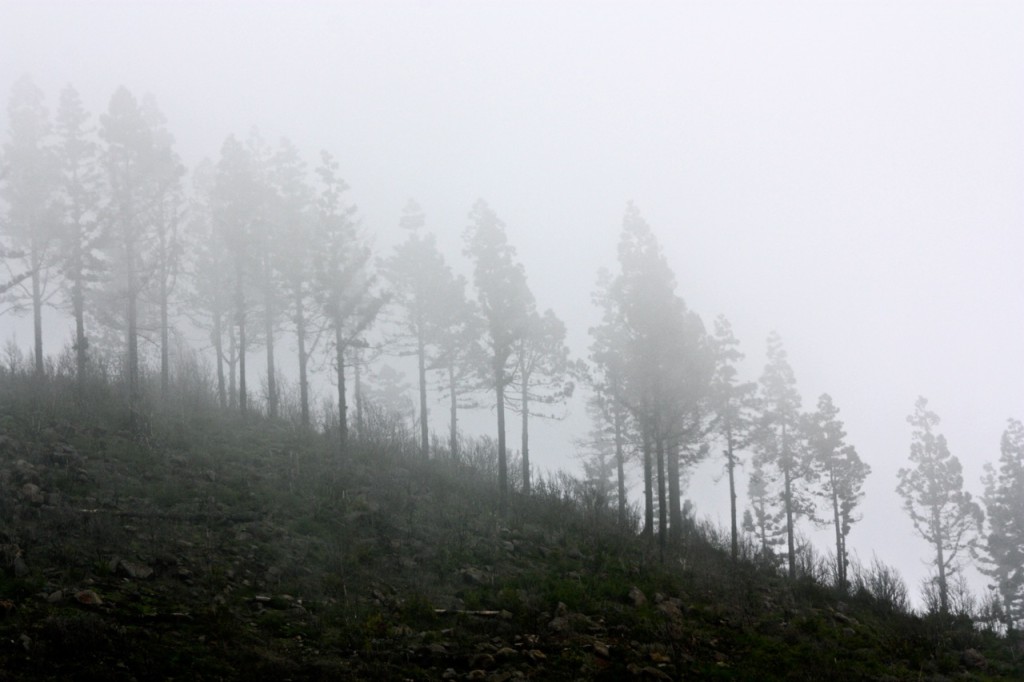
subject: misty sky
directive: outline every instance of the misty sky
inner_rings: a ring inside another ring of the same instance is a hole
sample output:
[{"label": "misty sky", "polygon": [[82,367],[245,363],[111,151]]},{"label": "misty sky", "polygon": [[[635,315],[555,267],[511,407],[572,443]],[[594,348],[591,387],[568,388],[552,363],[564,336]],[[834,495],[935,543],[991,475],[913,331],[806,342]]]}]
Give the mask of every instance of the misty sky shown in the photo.
[{"label": "misty sky", "polygon": [[[551,307],[566,321],[576,354],[585,354],[588,327],[597,320],[589,300],[599,266],[612,266],[625,203],[633,199],[661,241],[687,303],[709,324],[718,313],[728,315],[747,355],[747,379],[760,375],[766,335],[776,328],[786,345],[807,410],[823,391],[833,395],[852,441],[872,468],[862,523],[854,528],[849,544],[869,561],[872,549],[903,572],[915,596],[929,548],[916,539],[895,495],[896,470],[906,463],[911,432],[905,420],[919,394],[928,398],[975,494],[983,462],[996,460],[1005,419],[1024,415],[1024,3],[628,2],[24,2],[0,0],[0,90],[4,103],[17,77],[29,72],[54,109],[60,88],[72,82],[94,114],[103,110],[117,85],[155,95],[187,165],[217,156],[224,137],[257,128],[270,141],[287,135],[312,163],[322,147],[337,157],[363,221],[382,253],[400,238],[397,221],[407,199],[417,198],[450,261],[467,274],[461,240],[471,203],[482,196],[505,222],[541,307]],[[567,423],[537,428],[533,456],[540,467],[575,466],[573,439],[585,434],[581,405]],[[689,492],[702,511],[727,520],[725,483],[713,483],[714,465],[692,475]]]}]

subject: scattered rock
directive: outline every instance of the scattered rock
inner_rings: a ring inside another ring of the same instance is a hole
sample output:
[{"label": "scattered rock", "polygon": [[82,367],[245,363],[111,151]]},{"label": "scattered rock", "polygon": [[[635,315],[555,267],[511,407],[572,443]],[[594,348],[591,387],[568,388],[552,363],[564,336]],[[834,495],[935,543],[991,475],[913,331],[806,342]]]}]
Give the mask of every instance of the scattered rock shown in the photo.
[{"label": "scattered rock", "polygon": [[103,601],[99,595],[94,590],[82,590],[75,593],[74,597],[77,602],[83,605],[90,606],[99,606],[103,604]]},{"label": "scattered rock", "polygon": [[486,574],[480,569],[473,567],[469,567],[462,570],[461,573],[462,579],[467,583],[475,585],[483,585],[487,583]]},{"label": "scattered rock", "polygon": [[606,659],[611,659],[610,652],[608,645],[598,641],[593,642],[593,649],[595,654],[600,657]]},{"label": "scattered rock", "polygon": [[115,557],[109,564],[110,570],[120,576],[138,580],[146,580],[150,578],[154,575],[154,570],[147,565],[135,562],[128,561]]},{"label": "scattered rock", "polygon": [[495,659],[491,654],[481,653],[473,656],[470,661],[470,667],[476,669],[486,669],[494,666]]},{"label": "scattered rock", "polygon": [[647,603],[647,599],[643,592],[638,588],[634,586],[629,591],[628,595],[634,606],[638,608],[645,605]]},{"label": "scattered rock", "polygon": [[57,590],[47,595],[46,600],[49,603],[53,604],[61,602],[64,598],[64,594],[63,590]]},{"label": "scattered rock", "polygon": [[33,483],[26,483],[20,488],[21,497],[34,505],[42,505],[45,501],[45,497],[40,487]]},{"label": "scattered rock", "polygon": [[968,668],[981,669],[988,667],[988,661],[977,649],[969,648],[962,653],[961,658],[963,664]]}]

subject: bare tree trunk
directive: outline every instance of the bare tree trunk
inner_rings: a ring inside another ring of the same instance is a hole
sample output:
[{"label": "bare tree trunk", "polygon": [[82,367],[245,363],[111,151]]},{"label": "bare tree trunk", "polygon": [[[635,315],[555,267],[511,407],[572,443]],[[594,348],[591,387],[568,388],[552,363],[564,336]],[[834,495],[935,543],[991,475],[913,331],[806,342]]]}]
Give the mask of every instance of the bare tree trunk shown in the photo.
[{"label": "bare tree trunk", "polygon": [[655,447],[657,466],[658,488],[658,542],[661,561],[664,561],[664,553],[667,536],[667,512],[668,514],[666,495],[665,445],[663,436],[659,432],[655,437]]},{"label": "bare tree trunk", "polygon": [[622,414],[616,404],[614,415],[615,445],[618,491],[618,517],[620,526],[625,526],[626,520],[626,499],[624,465],[624,440],[623,433]]},{"label": "bare tree trunk", "polygon": [[161,351],[161,396],[165,401],[169,395],[169,337],[168,304],[169,293],[167,286],[167,272],[161,272],[160,291],[160,321]]},{"label": "bare tree trunk", "polygon": [[137,325],[137,301],[135,292],[130,290],[127,302],[127,342],[128,364],[128,397],[130,430],[134,432],[138,425],[137,420],[137,412],[139,400],[139,371]]},{"label": "bare tree trunk", "polygon": [[449,379],[450,401],[450,446],[451,456],[454,461],[458,458],[457,418],[457,406],[456,383],[455,368],[454,364],[450,364],[448,369]]},{"label": "bare tree trunk", "polygon": [[792,475],[789,448],[787,425],[783,422],[782,429],[782,455],[784,483],[783,503],[785,508],[787,539],[788,561],[788,574],[791,580],[796,580],[795,535],[793,506]]},{"label": "bare tree trunk", "polygon": [[242,415],[246,414],[247,408],[246,365],[245,361],[246,351],[246,325],[245,304],[241,268],[239,267],[236,273],[236,305],[237,321],[239,332],[238,338],[239,394],[239,408]]},{"label": "bare tree trunk", "polygon": [[838,496],[835,489],[835,483],[834,474],[830,471],[830,485],[832,492],[832,497],[834,520],[836,543],[836,552],[837,580],[839,589],[844,591],[846,588],[846,557],[840,517]]},{"label": "bare tree trunk", "polygon": [[358,347],[352,348],[352,363],[354,374],[354,396],[356,416],[355,423],[357,437],[362,437],[365,435],[364,424],[364,413],[363,394],[361,382],[361,377],[362,355]]},{"label": "bare tree trunk", "polygon": [[938,583],[940,602],[940,612],[944,614],[948,613],[949,606],[948,601],[948,588],[945,562],[944,557],[943,538],[941,530],[940,514],[938,506],[932,506],[932,534],[934,538],[936,553],[936,565],[938,573]]},{"label": "bare tree trunk", "polygon": [[229,387],[228,391],[229,403],[229,408],[234,409],[237,404],[236,366],[237,364],[237,350],[235,326],[231,324],[228,325],[229,345],[228,357],[229,371]]},{"label": "bare tree trunk", "polygon": [[348,439],[347,409],[344,368],[344,352],[345,348],[343,344],[340,319],[335,322],[336,361],[338,396],[339,422],[339,456],[344,457],[347,451]]},{"label": "bare tree trunk", "polygon": [[425,460],[429,455],[429,435],[427,401],[426,370],[425,345],[422,331],[418,329],[417,334],[418,373],[419,387],[421,451],[421,455]]},{"label": "bare tree trunk", "polygon": [[523,478],[523,490],[524,494],[529,494],[531,488],[529,454],[529,440],[528,423],[529,417],[528,394],[528,375],[524,373],[522,379],[522,390],[521,394],[522,408],[522,456]]},{"label": "bare tree trunk", "polygon": [[731,558],[735,561],[738,557],[738,533],[737,510],[737,498],[735,476],[736,460],[734,452],[734,448],[731,425],[726,427],[727,467],[729,482],[730,508],[731,522]]},{"label": "bare tree trunk", "polygon": [[304,308],[301,292],[297,292],[295,300],[296,312],[295,320],[298,349],[301,425],[305,428],[309,428],[310,424],[308,375],[308,360],[306,348],[306,336]]},{"label": "bare tree trunk", "polygon": [[216,366],[218,394],[218,403],[223,410],[227,407],[227,397],[225,391],[225,383],[222,330],[222,317],[221,313],[218,309],[213,315],[213,341],[216,357]]},{"label": "bare tree trunk", "polygon": [[669,512],[669,532],[673,543],[678,542],[681,538],[682,525],[680,479],[680,445],[674,440],[668,444],[667,461]]},{"label": "bare tree trunk", "polygon": [[276,418],[278,414],[278,396],[276,380],[274,349],[274,310],[270,268],[268,266],[264,268],[264,306],[266,318],[265,323],[267,366],[268,412],[270,418]]},{"label": "bare tree trunk", "polygon": [[42,306],[41,268],[38,258],[33,258],[33,269],[31,277],[32,289],[32,297],[34,328],[34,350],[35,372],[37,376],[43,376],[45,371],[43,351]]},{"label": "bare tree trunk", "polygon": [[496,357],[494,361],[494,373],[496,396],[497,424],[498,434],[498,467],[499,489],[499,504],[502,515],[507,511],[507,502],[508,490],[505,421],[504,390],[504,364]]},{"label": "bare tree trunk", "polygon": [[84,310],[84,288],[82,280],[80,246],[76,244],[74,263],[75,274],[72,289],[72,300],[75,323],[76,378],[79,391],[79,398],[83,395],[84,384],[86,379],[88,342],[85,335]]},{"label": "bare tree trunk", "polygon": [[653,539],[654,527],[654,507],[653,498],[652,443],[649,428],[646,424],[642,424],[642,437],[645,508],[645,520],[643,533],[649,540]]}]

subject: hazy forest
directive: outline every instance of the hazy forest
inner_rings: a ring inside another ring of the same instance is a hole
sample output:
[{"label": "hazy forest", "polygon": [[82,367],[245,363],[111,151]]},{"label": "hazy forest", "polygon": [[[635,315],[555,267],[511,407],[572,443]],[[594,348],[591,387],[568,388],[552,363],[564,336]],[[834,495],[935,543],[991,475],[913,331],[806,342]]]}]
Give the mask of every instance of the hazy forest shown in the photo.
[{"label": "hazy forest", "polygon": [[[436,233],[428,196],[409,199],[393,220],[401,238],[383,247],[347,179],[365,160],[265,136],[245,120],[197,163],[186,164],[178,147],[182,125],[166,116],[158,96],[121,86],[111,93],[47,92],[26,74],[9,86],[0,136],[0,652],[0,679],[1018,679],[1024,672],[1024,422],[1010,417],[983,453],[957,451],[927,395],[905,405],[901,451],[861,453],[843,422],[845,406],[828,394],[803,395],[782,334],[740,340],[727,316],[693,308],[662,236],[677,228],[645,219],[643,202],[624,199],[604,223],[615,225],[614,260],[588,274],[590,298],[565,311],[546,307],[571,271],[542,274],[517,248],[515,229],[484,196],[464,208],[456,247]],[[897,535],[857,537],[875,489],[897,500],[903,516],[883,523],[912,526],[917,546]],[[570,419],[586,431],[566,437],[559,468],[537,465],[536,428]],[[906,580],[889,557],[914,547],[928,574],[919,582]],[[721,497],[718,517],[692,501],[710,490]],[[986,462],[979,479],[960,457]]]}]

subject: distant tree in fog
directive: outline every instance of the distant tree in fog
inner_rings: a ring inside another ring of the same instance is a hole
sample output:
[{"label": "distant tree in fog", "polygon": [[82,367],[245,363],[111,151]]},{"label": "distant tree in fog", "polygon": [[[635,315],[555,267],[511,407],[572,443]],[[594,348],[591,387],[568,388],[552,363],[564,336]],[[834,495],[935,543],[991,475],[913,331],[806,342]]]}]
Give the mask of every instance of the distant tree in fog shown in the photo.
[{"label": "distant tree in fog", "polygon": [[949,577],[958,570],[958,560],[961,553],[974,547],[983,521],[982,511],[969,493],[963,490],[962,466],[958,458],[951,454],[944,436],[934,432],[940,418],[927,408],[927,399],[919,397],[915,405],[915,412],[906,419],[913,428],[910,457],[912,468],[901,468],[898,473],[899,483],[896,490],[904,500],[904,506],[918,534],[933,547],[940,609],[945,614],[949,608]]},{"label": "distant tree in fog", "polygon": [[994,580],[1008,629],[1019,630],[1024,621],[1024,425],[1016,419],[1010,419],[1001,439],[1001,452],[997,469],[986,463],[983,483],[985,487],[984,502],[987,515],[988,532],[983,535],[980,554],[983,562],[980,570]]},{"label": "distant tree in fog", "polygon": [[756,384],[752,382],[740,383],[736,364],[744,358],[729,322],[723,315],[715,320],[714,334],[711,340],[715,362],[715,368],[709,391],[709,407],[714,415],[714,430],[721,439],[729,485],[731,544],[731,555],[734,560],[738,557],[738,529],[736,479],[736,468],[742,463],[738,453],[749,444],[753,425]]},{"label": "distant tree in fog", "polygon": [[390,286],[394,301],[400,309],[399,326],[399,355],[415,355],[417,362],[417,373],[421,456],[427,458],[429,451],[429,429],[427,399],[427,370],[437,361],[439,341],[449,323],[449,313],[452,303],[446,297],[454,295],[454,276],[437,246],[435,236],[423,231],[425,218],[419,204],[410,200],[405,207],[399,225],[407,231],[406,239],[396,247],[394,253],[382,262],[382,271]]},{"label": "distant tree in fog", "polygon": [[230,320],[233,304],[232,256],[220,231],[220,226],[214,213],[216,169],[210,161],[204,161],[193,171],[191,201],[185,235],[189,257],[186,262],[189,287],[185,297],[187,314],[192,323],[202,329],[207,329],[214,354],[218,401],[222,408],[234,407],[236,397],[233,380],[227,385],[224,364],[228,362],[230,374],[234,377],[234,358],[224,337],[229,334]]},{"label": "distant tree in fog", "polygon": [[370,271],[371,250],[359,234],[355,220],[355,208],[345,205],[341,199],[348,186],[338,175],[338,163],[325,151],[317,170],[321,185],[316,232],[316,255],[314,261],[315,291],[327,324],[332,334],[338,396],[340,455],[346,454],[348,438],[347,405],[345,381],[345,354],[350,347],[367,344],[363,335],[375,320],[385,301],[384,295],[378,291],[376,275]]},{"label": "distant tree in fog", "polygon": [[755,466],[760,469],[766,481],[778,485],[777,498],[768,502],[779,505],[784,518],[787,546],[788,573],[791,579],[796,578],[795,526],[798,516],[809,514],[814,507],[801,484],[810,474],[808,457],[800,446],[800,410],[801,399],[796,387],[795,377],[778,333],[773,332],[768,336],[767,363],[760,379],[759,412],[755,441]]},{"label": "distant tree in fog", "polygon": [[465,233],[466,253],[473,263],[473,279],[480,311],[486,323],[486,345],[489,357],[488,384],[495,393],[498,440],[498,468],[501,509],[507,509],[508,481],[505,420],[505,391],[512,379],[514,368],[510,364],[517,342],[525,335],[534,306],[533,296],[527,286],[523,267],[515,259],[515,250],[508,242],[504,224],[484,201],[478,200],[470,212],[471,222]]},{"label": "distant tree in fog", "polygon": [[744,513],[742,526],[744,531],[754,536],[760,549],[762,558],[773,562],[777,555],[776,548],[784,544],[786,539],[785,509],[777,504],[778,494],[776,482],[765,469],[765,462],[760,458],[754,457],[752,463],[753,468],[749,477],[748,486],[749,507]]},{"label": "distant tree in fog", "polygon": [[706,451],[697,443],[702,437],[702,414],[713,364],[702,321],[675,292],[676,280],[652,231],[635,206],[628,205],[618,246],[619,274],[603,279],[595,300],[602,308],[602,323],[593,330],[597,363],[612,381],[618,398],[632,414],[642,448],[645,498],[645,535],[654,533],[654,487],[657,483],[659,541],[664,549],[669,532],[676,533],[682,525],[680,494],[681,454],[689,453],[689,463]]},{"label": "distant tree in fog", "polygon": [[429,368],[440,375],[440,393],[449,403],[449,447],[451,456],[455,458],[459,456],[458,423],[458,411],[460,407],[476,407],[476,402],[470,397],[479,387],[479,368],[488,364],[479,340],[484,336],[485,323],[476,304],[467,298],[465,277],[452,275],[438,290],[435,298],[438,306],[433,336],[437,354]]},{"label": "distant tree in fog", "polygon": [[257,253],[254,245],[262,188],[259,183],[258,171],[249,149],[233,136],[229,136],[222,145],[212,188],[211,206],[216,232],[222,240],[229,258],[230,286],[232,297],[233,328],[237,330],[237,341],[232,336],[233,355],[237,356],[238,372],[238,406],[243,415],[248,409],[248,397],[246,355],[250,345],[248,321],[253,307],[251,291],[254,272],[257,268]]},{"label": "distant tree in fog", "polygon": [[613,443],[616,478],[618,517],[620,524],[626,524],[626,504],[625,465],[627,440],[630,429],[628,405],[625,393],[625,359],[622,353],[625,347],[625,331],[610,296],[612,276],[607,270],[602,269],[598,276],[598,285],[593,297],[594,302],[603,312],[602,323],[590,330],[591,337],[590,356],[593,369],[589,378],[595,391],[590,410],[592,419],[601,421],[595,424],[595,431],[606,433]]},{"label": "distant tree in fog", "polygon": [[[182,172],[172,148],[170,135],[162,128],[162,119],[150,100],[142,106],[126,88],[121,87],[112,95],[107,112],[100,119],[101,154],[108,195],[104,215],[104,242],[106,257],[111,266],[107,292],[113,307],[105,309],[107,320],[115,324],[121,319],[125,329],[127,386],[133,426],[140,397],[140,358],[139,345],[141,306],[145,294],[156,277],[161,305],[166,301],[169,253],[163,250],[173,248],[169,231],[176,229],[176,207],[168,208],[167,202],[172,200]],[[115,309],[122,306],[123,315]]]},{"label": "distant tree in fog", "polygon": [[[288,310],[296,338],[299,376],[300,422],[304,428],[310,427],[309,361],[316,347],[319,336],[318,318],[309,305],[313,298],[313,259],[315,244],[316,215],[315,192],[309,182],[307,169],[296,148],[288,140],[283,140],[272,159],[270,179],[274,191],[271,222],[274,226],[275,267],[279,272],[283,306]],[[268,374],[273,365],[272,347],[268,351]],[[276,397],[276,387],[271,393]],[[267,300],[273,300],[268,293]]]},{"label": "distant tree in fog", "polygon": [[152,279],[152,285],[143,289],[154,297],[158,313],[158,324],[160,359],[161,394],[165,399],[169,393],[170,369],[170,312],[171,298],[176,287],[183,253],[182,227],[184,216],[185,200],[181,184],[184,168],[173,148],[173,137],[167,129],[165,120],[152,97],[146,96],[142,103],[142,111],[153,137],[152,182],[152,207],[148,218],[152,230],[147,277]]},{"label": "distant tree in fog", "polygon": [[522,445],[521,454],[523,482],[523,492],[529,494],[531,487],[529,448],[529,417],[534,416],[553,418],[559,416],[549,408],[563,403],[572,396],[575,387],[574,378],[578,373],[576,365],[571,361],[566,339],[566,327],[549,308],[542,316],[535,311],[530,312],[524,332],[516,342],[513,357],[516,370],[509,383],[512,389],[506,399],[510,408],[522,416]]},{"label": "distant tree in fog", "polygon": [[[58,165],[51,135],[52,129],[43,94],[26,75],[14,84],[7,107],[10,135],[2,150],[3,170],[0,190],[7,207],[5,232],[12,245],[4,258],[8,268],[8,295],[18,310],[26,301],[33,313],[35,372],[41,376],[44,370],[42,310],[51,291],[48,285],[53,267],[57,261],[57,241],[60,226],[56,203],[58,186]],[[24,259],[26,276],[12,266],[15,254]],[[28,279],[28,288],[22,283]]]},{"label": "distant tree in fog", "polygon": [[[842,422],[838,418],[839,411],[827,393],[819,397],[816,411],[805,416],[803,427],[812,469],[811,476],[818,485],[813,491],[828,504],[832,513],[831,522],[834,528],[836,548],[836,568],[838,588],[845,590],[849,586],[848,573],[849,564],[846,540],[853,523],[859,520],[854,512],[863,497],[863,484],[871,469],[859,456],[855,448],[845,442],[845,433]],[[818,522],[828,522],[819,517]]]},{"label": "distant tree in fog", "polygon": [[98,148],[90,122],[90,116],[83,106],[76,90],[69,85],[61,93],[56,119],[57,146],[56,151],[59,164],[60,255],[66,293],[75,323],[75,336],[76,374],[81,388],[86,376],[89,342],[86,332],[86,300],[90,287],[94,287],[104,267],[98,253],[101,238],[99,221],[102,180],[98,159]]}]

